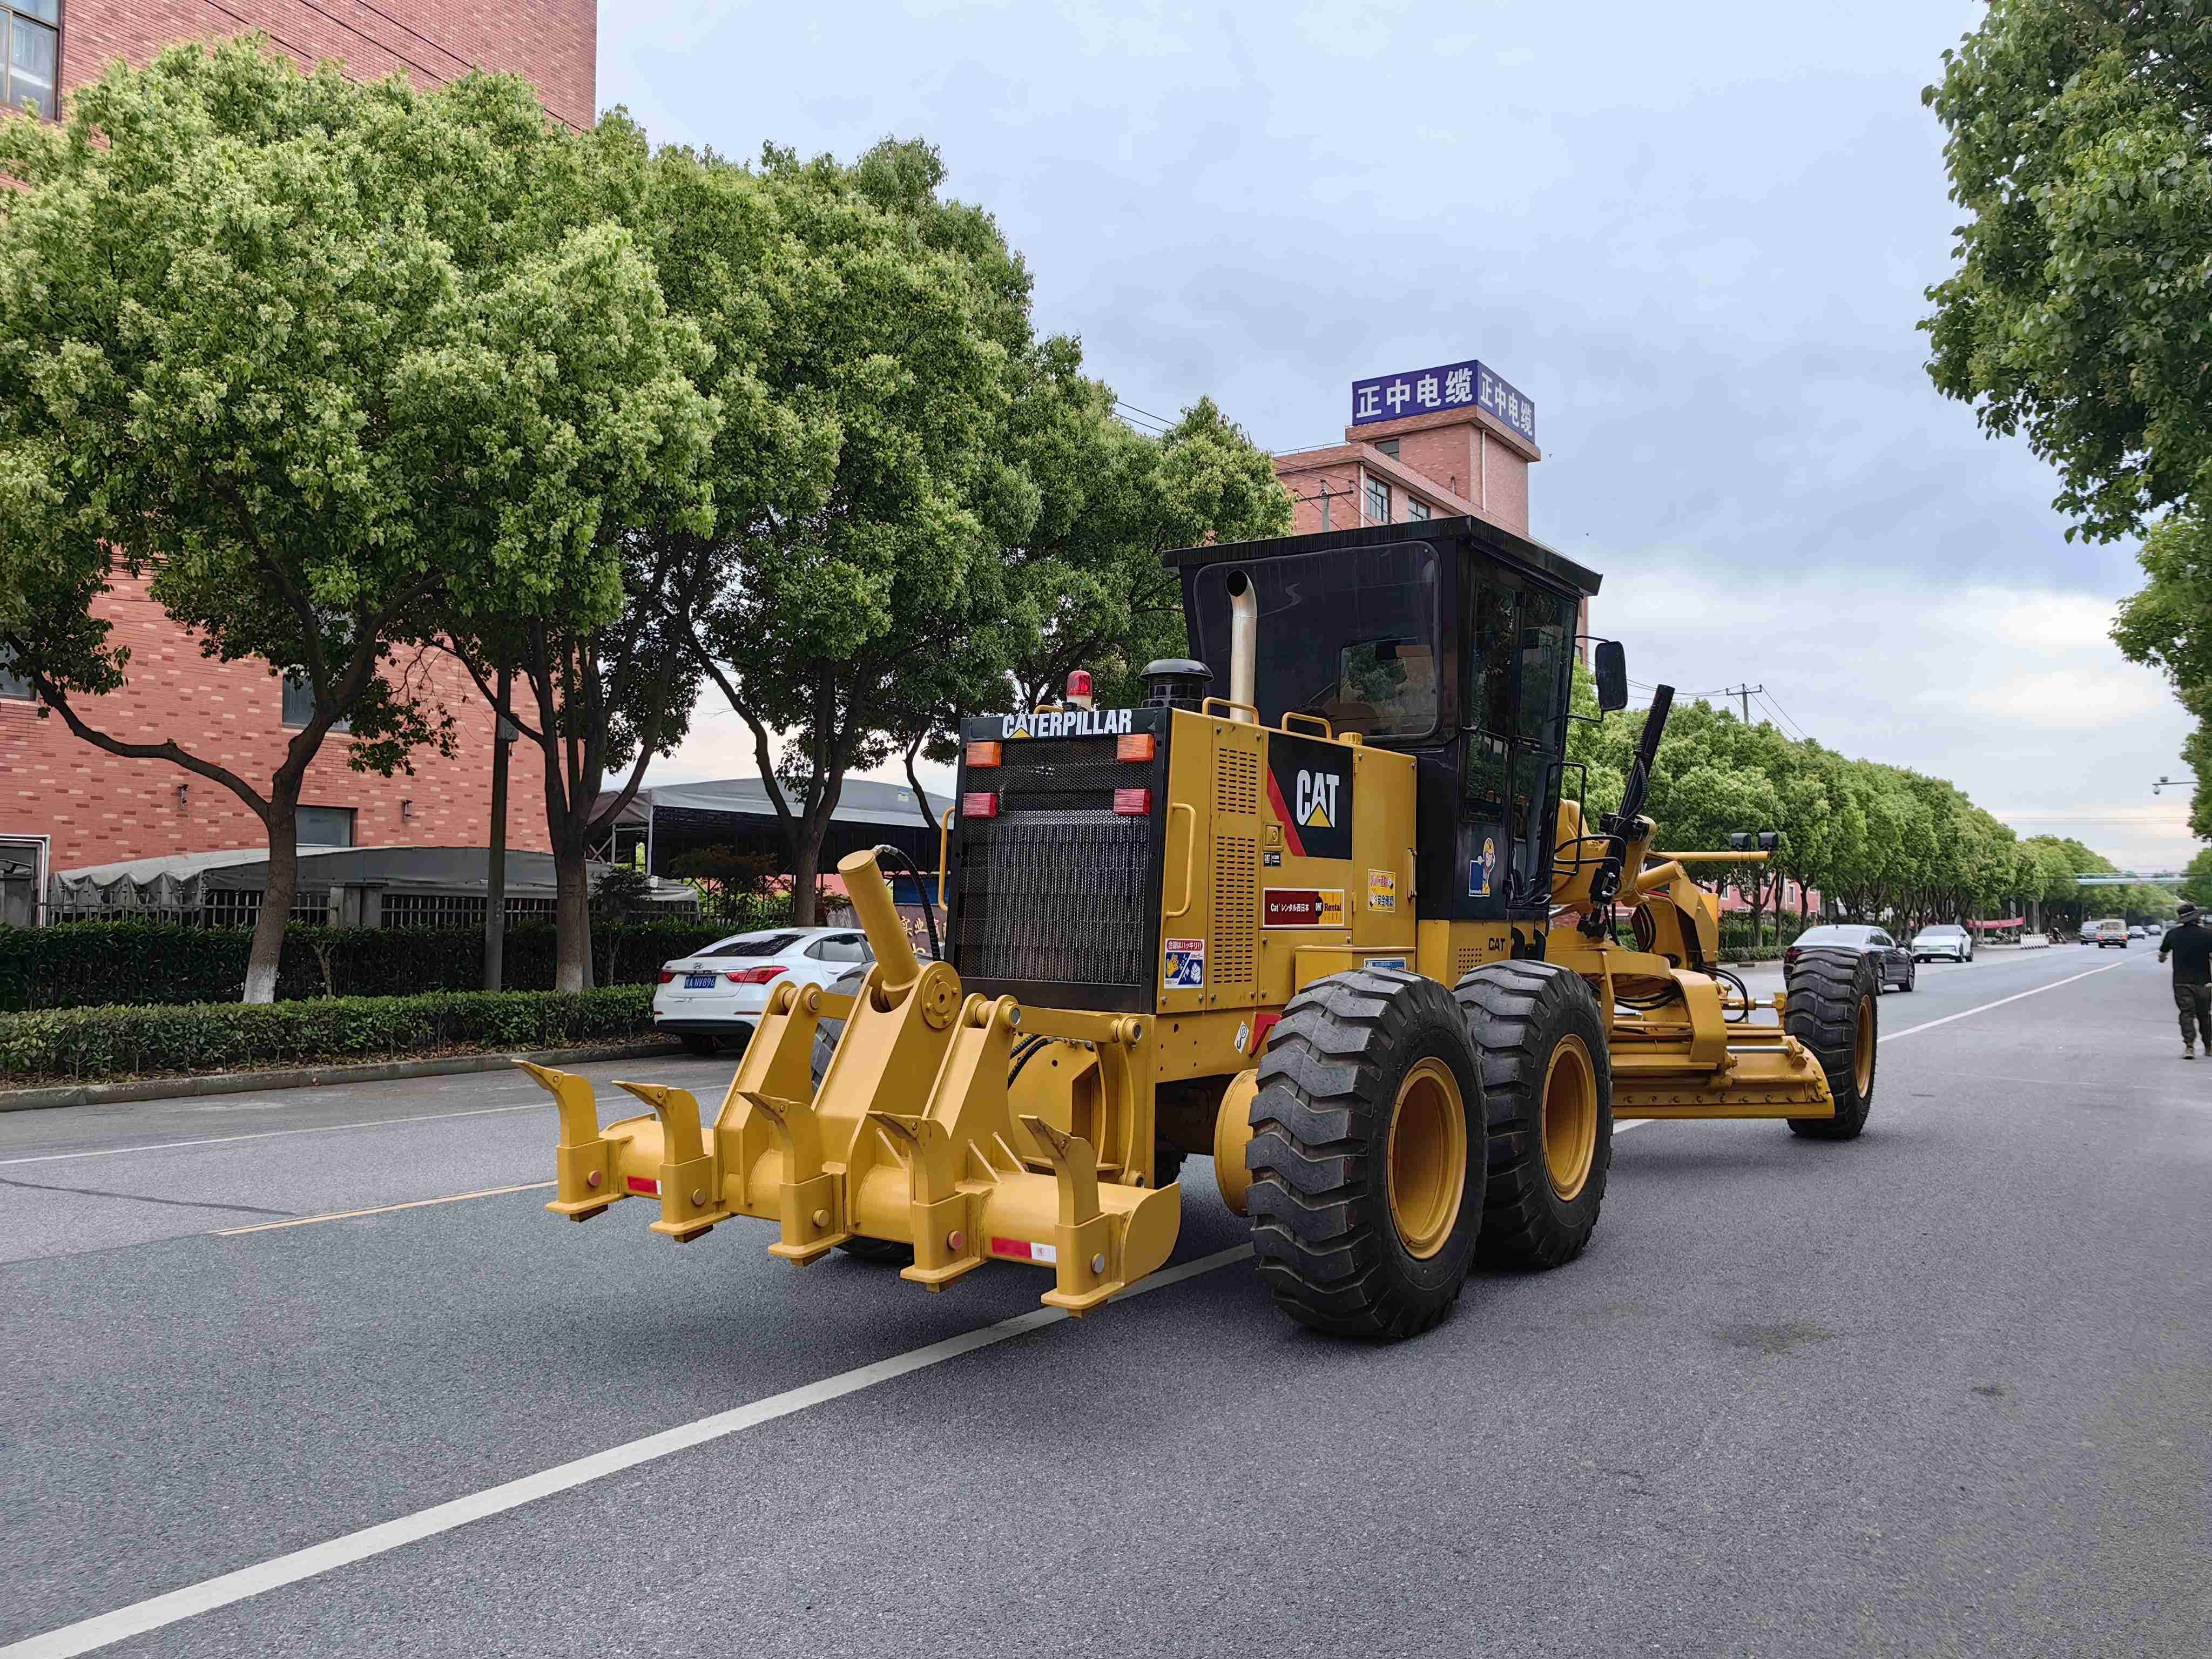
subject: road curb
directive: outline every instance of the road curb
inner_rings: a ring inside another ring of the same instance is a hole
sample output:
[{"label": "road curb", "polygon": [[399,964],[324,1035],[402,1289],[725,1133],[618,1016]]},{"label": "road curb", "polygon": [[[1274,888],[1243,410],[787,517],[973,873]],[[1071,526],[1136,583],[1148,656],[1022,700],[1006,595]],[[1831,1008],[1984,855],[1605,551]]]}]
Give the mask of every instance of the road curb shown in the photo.
[{"label": "road curb", "polygon": [[517,1058],[549,1065],[653,1058],[681,1052],[678,1044],[656,1042],[510,1054],[483,1054],[410,1060],[343,1064],[248,1073],[234,1073],[0,1091],[0,1112],[77,1107],[479,1073],[505,1069]]}]

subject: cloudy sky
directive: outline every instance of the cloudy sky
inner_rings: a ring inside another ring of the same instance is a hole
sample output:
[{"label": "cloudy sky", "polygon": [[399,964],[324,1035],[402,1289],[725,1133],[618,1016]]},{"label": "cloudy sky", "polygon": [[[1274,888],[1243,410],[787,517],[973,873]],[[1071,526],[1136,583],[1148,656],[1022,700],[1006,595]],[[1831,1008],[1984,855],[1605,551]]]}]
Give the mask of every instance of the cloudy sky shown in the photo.
[{"label": "cloudy sky", "polygon": [[[1607,575],[1595,625],[1626,641],[1633,678],[1693,693],[1763,683],[1759,714],[1844,750],[1947,775],[2025,833],[2069,833],[2136,868],[2186,861],[2185,795],[2152,796],[2187,726],[2159,677],[2124,663],[2105,636],[2114,604],[2136,584],[2132,547],[2068,544],[2051,473],[2020,444],[1992,442],[1925,377],[1923,289],[1948,270],[1951,227],[1936,125],[1918,95],[1981,8],[1960,0],[1713,0],[1669,9],[1632,0],[1333,0],[1216,6],[1077,0],[927,0],[822,7],[646,0],[600,10],[600,103],[626,105],[653,136],[749,156],[765,141],[849,156],[884,135],[926,137],[946,158],[953,194],[988,207],[1034,270],[1039,328],[1081,336],[1089,364],[1135,407],[1169,416],[1206,392],[1276,450],[1338,440],[1353,378],[1479,356],[1536,400],[1544,461],[1532,474],[1533,533]],[[663,781],[755,771],[740,724],[724,709],[655,775]]]}]

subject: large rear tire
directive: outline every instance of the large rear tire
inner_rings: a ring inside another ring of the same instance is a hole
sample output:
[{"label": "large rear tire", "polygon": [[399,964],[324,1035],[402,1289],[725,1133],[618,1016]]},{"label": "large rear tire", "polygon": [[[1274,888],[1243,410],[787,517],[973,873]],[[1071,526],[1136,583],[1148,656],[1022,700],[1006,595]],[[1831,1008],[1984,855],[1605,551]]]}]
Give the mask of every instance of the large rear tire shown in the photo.
[{"label": "large rear tire", "polygon": [[1427,1331],[1446,1317],[1460,1295],[1482,1218],[1485,1167],[1480,1153],[1484,1114],[1480,1070],[1459,1010],[1441,984],[1401,970],[1362,969],[1323,978],[1292,999],[1270,1035],[1250,1112],[1254,1134],[1246,1158],[1253,1178],[1247,1200],[1259,1273],[1279,1307],[1297,1320],[1332,1334],[1399,1340]]},{"label": "large rear tire", "polygon": [[1878,1025],[1879,975],[1868,957],[1851,951],[1815,947],[1803,950],[1788,972],[1784,1029],[1811,1052],[1825,1073],[1836,1106],[1833,1118],[1788,1119],[1790,1132],[1803,1138],[1840,1141],[1858,1137],[1869,1111],[1875,1079]]},{"label": "large rear tire", "polygon": [[1583,1250],[1597,1223],[1609,1170],[1613,1120],[1606,1018],[1585,980],[1559,964],[1524,959],[1486,964],[1466,975],[1454,993],[1480,1060],[1487,1114],[1488,1185],[1481,1238],[1482,1259],[1503,1266],[1547,1270],[1571,1261]]}]

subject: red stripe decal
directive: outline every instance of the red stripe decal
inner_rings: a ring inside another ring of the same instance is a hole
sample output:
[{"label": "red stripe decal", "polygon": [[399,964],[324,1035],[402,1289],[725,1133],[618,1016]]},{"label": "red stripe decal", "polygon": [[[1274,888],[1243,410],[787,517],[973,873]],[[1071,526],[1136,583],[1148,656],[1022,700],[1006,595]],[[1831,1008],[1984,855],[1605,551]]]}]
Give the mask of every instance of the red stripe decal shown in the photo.
[{"label": "red stripe decal", "polygon": [[1282,828],[1287,848],[1291,855],[1303,858],[1306,855],[1302,839],[1291,811],[1281,793],[1279,785],[1271,767],[1267,775],[1267,791],[1270,805]]},{"label": "red stripe decal", "polygon": [[659,1181],[634,1177],[627,1177],[626,1185],[630,1193],[657,1196],[659,1193]]}]

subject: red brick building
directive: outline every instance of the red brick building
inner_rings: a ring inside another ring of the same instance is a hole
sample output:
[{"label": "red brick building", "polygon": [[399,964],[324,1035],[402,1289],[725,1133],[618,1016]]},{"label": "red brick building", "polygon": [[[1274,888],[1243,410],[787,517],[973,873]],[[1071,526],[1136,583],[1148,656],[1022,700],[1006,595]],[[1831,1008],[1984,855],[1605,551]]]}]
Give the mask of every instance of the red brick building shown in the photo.
[{"label": "red brick building", "polygon": [[[400,72],[426,88],[477,69],[522,74],[534,82],[554,117],[586,125],[595,116],[596,4],[587,0],[0,0],[0,31],[12,44],[0,57],[1,95],[10,108],[29,102],[50,117],[70,89],[97,78],[113,58],[141,61],[174,41],[261,30],[283,52],[303,62],[334,58],[363,77]],[[41,719],[21,684],[0,673],[0,839],[55,871],[153,855],[261,846],[259,821],[229,792],[168,763],[119,759],[75,738],[55,715]],[[169,735],[264,788],[290,736],[283,684],[264,664],[214,662],[134,584],[122,582],[100,608],[132,653],[123,690],[80,704],[87,721],[127,740],[157,741]],[[343,737],[329,738],[308,774],[301,830],[302,844],[483,846],[487,836],[493,723],[489,709],[451,663],[414,665],[456,719],[459,750],[453,759],[419,756],[417,774],[386,780],[349,771]],[[525,743],[515,750],[508,835],[517,848],[546,847],[543,786],[537,750]]]},{"label": "red brick building", "polygon": [[1280,454],[1274,458],[1278,474],[1296,500],[1295,533],[1466,514],[1483,518],[1523,536],[1528,535],[1528,468],[1542,458],[1534,442],[1478,407],[1425,411],[1389,421],[1347,426],[1345,443]]}]

